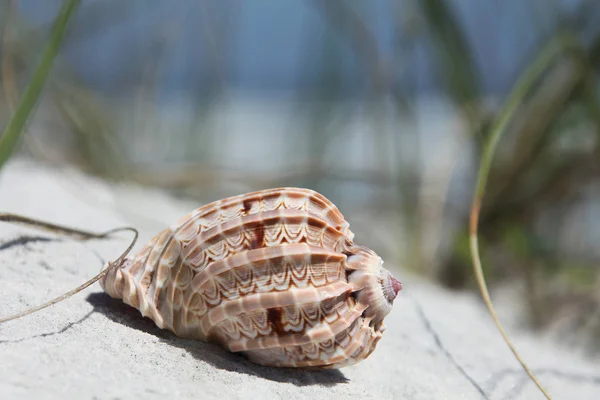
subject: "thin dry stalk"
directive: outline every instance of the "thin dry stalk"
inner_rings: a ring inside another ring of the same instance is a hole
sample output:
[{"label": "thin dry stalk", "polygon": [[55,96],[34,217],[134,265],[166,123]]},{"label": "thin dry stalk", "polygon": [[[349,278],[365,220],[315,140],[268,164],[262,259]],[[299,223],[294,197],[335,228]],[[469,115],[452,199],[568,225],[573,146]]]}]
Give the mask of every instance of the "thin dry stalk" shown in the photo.
[{"label": "thin dry stalk", "polygon": [[0,324],[12,320],[20,318],[38,311],[62,301],[80,292],[102,278],[113,269],[121,265],[124,260],[132,249],[136,242],[138,237],[138,232],[135,228],[129,227],[122,227],[99,233],[90,232],[71,228],[51,223],[14,214],[6,213],[0,213],[0,221],[10,223],[29,226],[59,234],[70,236],[81,240],[98,239],[105,239],[118,232],[129,231],[135,234],[130,244],[127,248],[116,261],[112,262],[98,274],[83,284],[72,290],[47,302],[15,314],[9,315],[4,317],[0,317]]},{"label": "thin dry stalk", "polygon": [[552,398],[544,388],[519,354],[501,323],[493,305],[486,284],[479,255],[478,236],[478,227],[480,211],[487,181],[496,147],[502,135],[506,130],[515,112],[535,84],[552,63],[560,56],[569,51],[577,53],[581,50],[576,40],[569,35],[563,35],[552,41],[541,53],[516,84],[512,92],[508,98],[499,116],[494,122],[484,147],[471,209],[469,225],[470,239],[470,246],[475,275],[482,297],[497,327],[510,349],[525,371],[548,400]]}]

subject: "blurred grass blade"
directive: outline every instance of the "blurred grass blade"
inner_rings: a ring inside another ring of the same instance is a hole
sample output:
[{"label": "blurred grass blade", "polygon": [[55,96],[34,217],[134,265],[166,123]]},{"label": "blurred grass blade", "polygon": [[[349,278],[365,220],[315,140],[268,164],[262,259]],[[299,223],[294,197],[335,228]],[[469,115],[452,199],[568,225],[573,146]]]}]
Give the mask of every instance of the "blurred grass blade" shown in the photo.
[{"label": "blurred grass blade", "polygon": [[487,181],[496,147],[502,135],[506,130],[517,108],[521,105],[528,94],[544,73],[558,57],[568,52],[578,52],[579,46],[577,42],[573,37],[567,35],[559,37],[546,46],[517,82],[501,111],[491,128],[484,147],[471,209],[469,230],[470,234],[470,245],[476,279],[484,301],[497,327],[510,349],[531,379],[548,399],[551,398],[521,357],[509,338],[500,321],[493,305],[486,285],[479,254],[478,239],[478,229],[479,215]]},{"label": "blurred grass blade", "polygon": [[438,61],[438,72],[441,76],[449,93],[459,104],[464,105],[471,103],[480,97],[480,86],[478,73],[472,55],[470,48],[458,18],[454,14],[450,4],[443,0],[425,0],[417,2],[421,9],[434,45],[433,51]]},{"label": "blurred grass blade", "polygon": [[80,2],[80,0],[64,0],[60,11],[57,17],[49,40],[43,53],[39,64],[34,72],[32,77],[26,88],[17,108],[8,123],[0,137],[0,168],[5,164],[13,152],[24,129],[31,113],[37,103],[61,44],[70,18]]}]

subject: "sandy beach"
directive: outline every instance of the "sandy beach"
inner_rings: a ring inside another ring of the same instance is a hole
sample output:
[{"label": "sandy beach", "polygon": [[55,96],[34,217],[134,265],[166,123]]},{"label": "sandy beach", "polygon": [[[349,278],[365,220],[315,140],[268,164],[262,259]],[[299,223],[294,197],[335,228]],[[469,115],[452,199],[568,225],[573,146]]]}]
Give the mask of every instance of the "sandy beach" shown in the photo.
[{"label": "sandy beach", "polygon": [[[57,305],[21,319],[0,325],[0,398],[5,399],[176,399],[492,399],[539,399],[543,397],[525,375],[501,338],[480,299],[476,295],[452,293],[408,273],[401,268],[385,264],[405,284],[386,323],[388,328],[373,355],[357,365],[334,371],[315,371],[267,368],[255,365],[214,345],[181,339],[140,316],[139,312],[104,294],[98,284]],[[111,185],[73,171],[57,171],[25,160],[13,160],[0,173],[0,209],[88,230],[101,231],[123,225],[136,226],[142,235],[136,249],[163,227],[200,205],[176,200],[159,191]],[[6,315],[40,303],[77,286],[97,273],[105,260],[116,258],[129,241],[126,233],[112,240],[79,242],[23,227],[0,224],[0,315]],[[549,339],[519,330],[510,330],[516,346],[555,399],[600,399],[600,363]]]}]

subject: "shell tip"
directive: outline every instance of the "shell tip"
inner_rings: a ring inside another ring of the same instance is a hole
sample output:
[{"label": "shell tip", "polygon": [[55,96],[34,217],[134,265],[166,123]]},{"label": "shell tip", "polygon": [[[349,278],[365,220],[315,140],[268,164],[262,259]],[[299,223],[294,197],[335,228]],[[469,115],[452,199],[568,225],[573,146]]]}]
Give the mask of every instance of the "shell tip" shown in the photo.
[{"label": "shell tip", "polygon": [[402,283],[396,279],[392,276],[390,276],[391,284],[393,291],[393,297],[395,298],[397,295],[402,289]]}]

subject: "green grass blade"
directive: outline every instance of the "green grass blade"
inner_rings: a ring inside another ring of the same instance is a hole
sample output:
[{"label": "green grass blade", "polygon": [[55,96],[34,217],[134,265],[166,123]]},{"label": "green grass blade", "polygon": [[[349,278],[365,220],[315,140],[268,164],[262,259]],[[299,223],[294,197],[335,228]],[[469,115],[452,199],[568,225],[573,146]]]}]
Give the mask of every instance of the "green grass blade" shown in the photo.
[{"label": "green grass blade", "polygon": [[438,63],[438,71],[448,92],[457,103],[464,106],[470,104],[480,97],[480,79],[466,35],[457,16],[449,3],[442,0],[425,0],[417,2],[427,23],[433,46],[433,53]]},{"label": "green grass blade", "polygon": [[75,10],[79,4],[81,0],[65,0],[57,17],[49,40],[43,53],[40,61],[18,104],[17,108],[11,118],[0,137],[0,168],[7,162],[14,150],[25,127],[30,115],[36,104],[45,85],[48,76],[63,39],[69,20]]}]

